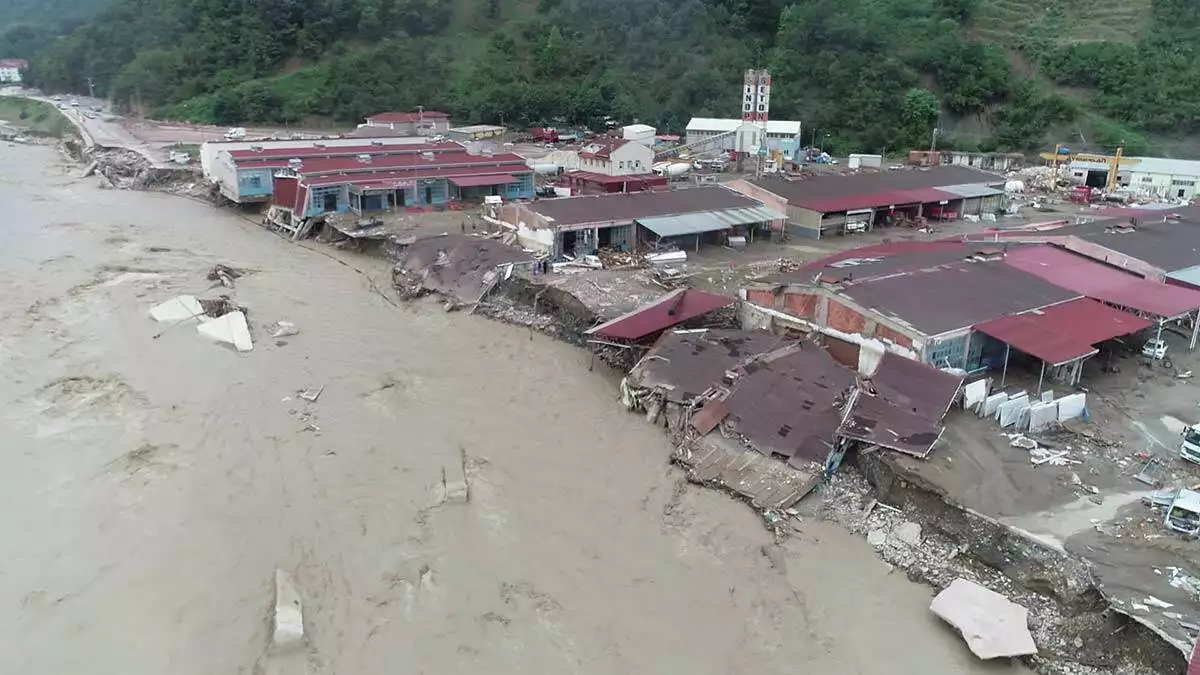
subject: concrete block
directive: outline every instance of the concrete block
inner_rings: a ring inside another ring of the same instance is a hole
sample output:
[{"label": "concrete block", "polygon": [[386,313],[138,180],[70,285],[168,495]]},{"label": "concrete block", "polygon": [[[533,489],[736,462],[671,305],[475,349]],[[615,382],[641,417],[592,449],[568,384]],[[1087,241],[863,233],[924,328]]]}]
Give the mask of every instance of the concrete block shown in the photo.
[{"label": "concrete block", "polygon": [[1012,602],[1003,596],[974,582],[959,578],[934,598],[930,608],[935,614],[960,631],[972,652],[981,660],[1037,654],[1037,647],[1028,628],[1028,611],[1023,607]]},{"label": "concrete block", "polygon": [[277,569],[275,573],[275,606],[273,618],[273,633],[272,646],[276,649],[286,649],[302,645],[304,638],[304,631],[301,598],[290,576],[286,572]]},{"label": "concrete block", "polygon": [[1029,406],[1029,399],[1023,392],[1018,398],[1011,398],[999,406],[997,410],[997,419],[1001,427],[1007,427],[1014,426],[1019,418],[1020,411]]},{"label": "concrete block", "polygon": [[1040,395],[1040,401],[1043,403],[1048,403],[1054,400],[1054,394],[1053,390],[1045,390]]}]

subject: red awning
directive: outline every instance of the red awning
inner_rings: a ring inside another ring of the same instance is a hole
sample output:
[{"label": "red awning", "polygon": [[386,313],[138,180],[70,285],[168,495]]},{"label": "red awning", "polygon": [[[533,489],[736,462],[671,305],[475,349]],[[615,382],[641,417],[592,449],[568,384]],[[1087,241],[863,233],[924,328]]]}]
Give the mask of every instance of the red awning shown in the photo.
[{"label": "red awning", "polygon": [[999,318],[976,325],[975,329],[1052,365],[1060,365],[1095,354],[1098,350],[1093,345],[1109,339],[1134,333],[1151,326],[1151,322],[1087,298],[1081,298],[1026,313]]},{"label": "red awning", "polygon": [[689,289],[678,289],[651,303],[622,316],[588,330],[584,334],[613,339],[638,340],[734,303],[732,298],[702,291]]},{"label": "red awning", "polygon": [[505,174],[496,174],[498,175],[467,176],[451,177],[449,181],[459,187],[470,187],[500,185],[514,183],[518,182],[518,179],[511,175]]}]

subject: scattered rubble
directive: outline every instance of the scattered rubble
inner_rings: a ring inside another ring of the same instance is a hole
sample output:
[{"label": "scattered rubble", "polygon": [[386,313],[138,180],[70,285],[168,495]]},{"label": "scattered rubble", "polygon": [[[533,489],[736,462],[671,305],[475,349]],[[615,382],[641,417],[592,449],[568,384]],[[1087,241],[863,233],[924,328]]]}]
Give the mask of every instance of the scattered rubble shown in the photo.
[{"label": "scattered rubble", "polygon": [[299,329],[291,322],[281,320],[272,324],[267,326],[267,330],[272,338],[281,338],[294,336],[299,334]]},{"label": "scattered rubble", "polygon": [[975,582],[961,578],[955,580],[935,597],[930,606],[932,612],[959,630],[973,653],[981,659],[1022,656],[1036,654],[1038,650],[1028,629],[1028,613],[1025,608]]},{"label": "scattered rubble", "polygon": [[234,280],[242,277],[245,273],[244,271],[224,264],[215,264],[209,271],[205,277],[210,281],[218,282],[223,286],[227,288],[234,288]]}]

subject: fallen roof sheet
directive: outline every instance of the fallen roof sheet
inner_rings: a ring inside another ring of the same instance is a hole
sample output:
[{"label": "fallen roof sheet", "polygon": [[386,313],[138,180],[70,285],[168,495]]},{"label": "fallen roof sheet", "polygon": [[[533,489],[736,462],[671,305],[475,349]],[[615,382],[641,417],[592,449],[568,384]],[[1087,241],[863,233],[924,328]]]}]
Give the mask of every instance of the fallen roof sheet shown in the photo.
[{"label": "fallen roof sheet", "polygon": [[956,399],[963,383],[963,377],[943,371],[928,365],[891,352],[885,352],[870,380],[877,394],[899,408],[935,422],[940,422]]},{"label": "fallen roof sheet", "polygon": [[585,334],[612,339],[639,340],[715,310],[728,306],[734,302],[732,298],[699,290],[685,289],[677,289],[649,304],[586,331]]},{"label": "fallen roof sheet", "polygon": [[688,235],[729,229],[734,227],[775,221],[786,220],[786,216],[763,206],[738,208],[678,215],[643,218],[636,219],[638,223],[661,237]]},{"label": "fallen roof sheet", "polygon": [[928,457],[941,434],[941,426],[937,420],[931,420],[920,414],[905,410],[882,398],[860,391],[854,398],[845,418],[836,431],[839,436],[902,452],[922,459]]},{"label": "fallen roof sheet", "polygon": [[851,389],[858,382],[855,374],[837,363],[825,349],[812,343],[794,343],[746,364],[733,392],[727,399],[730,427],[750,441],[762,453],[780,455],[800,464],[825,460],[842,417],[842,408]]},{"label": "fallen roof sheet", "polygon": [[232,345],[238,352],[247,352],[253,350],[253,345],[245,315],[242,311],[233,311],[211,321],[198,325],[197,330],[200,335],[216,342]]},{"label": "fallen roof sheet", "polygon": [[693,331],[669,331],[664,333],[648,353],[630,372],[629,381],[637,387],[665,389],[667,400],[674,403],[687,403],[724,379],[728,371],[747,358],[779,347],[787,343],[784,339],[767,332],[730,329],[710,329]]},{"label": "fallen roof sheet", "polygon": [[1081,298],[1018,315],[1002,317],[979,324],[975,329],[1040,359],[1051,365],[1060,365],[1098,353],[1093,345],[1109,339],[1134,333],[1152,325],[1150,321],[1108,306],[1088,298]]},{"label": "fallen roof sheet", "polygon": [[1028,629],[1028,609],[1012,602],[1003,596],[974,582],[960,578],[955,580],[935,597],[930,606],[932,612],[959,630],[973,653],[981,659],[1030,655],[1037,653],[1037,648]]},{"label": "fallen roof sheet", "polygon": [[1070,252],[1046,245],[1011,248],[1004,259],[1007,264],[1057,285],[1104,302],[1164,317],[1175,317],[1200,309],[1200,291],[1173,285],[1162,284],[1134,275]]},{"label": "fallen roof sheet", "polygon": [[845,284],[840,293],[866,308],[874,310],[903,322],[930,336],[966,328],[991,319],[1034,309],[1080,297],[1079,293],[1066,290],[1049,282],[997,261],[961,262],[874,279]]},{"label": "fallen roof sheet", "polygon": [[450,177],[450,182],[459,187],[470,187],[500,185],[515,183],[519,180],[510,174],[495,174],[493,175],[461,176],[457,177]]}]

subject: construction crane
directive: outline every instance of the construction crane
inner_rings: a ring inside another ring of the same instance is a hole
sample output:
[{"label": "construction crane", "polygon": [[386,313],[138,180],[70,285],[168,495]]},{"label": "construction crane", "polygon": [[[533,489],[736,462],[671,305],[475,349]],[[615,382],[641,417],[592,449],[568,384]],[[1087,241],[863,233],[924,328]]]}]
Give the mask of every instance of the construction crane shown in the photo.
[{"label": "construction crane", "polygon": [[1053,175],[1057,178],[1058,167],[1060,163],[1068,163],[1075,161],[1105,164],[1107,168],[1107,175],[1105,187],[1105,193],[1110,194],[1115,190],[1119,169],[1122,167],[1140,164],[1140,159],[1124,157],[1124,142],[1122,141],[1118,146],[1115,156],[1088,154],[1072,154],[1068,148],[1061,144],[1057,144],[1053,153],[1041,153],[1041,157],[1051,163]]}]

